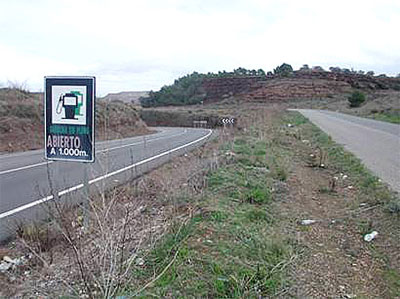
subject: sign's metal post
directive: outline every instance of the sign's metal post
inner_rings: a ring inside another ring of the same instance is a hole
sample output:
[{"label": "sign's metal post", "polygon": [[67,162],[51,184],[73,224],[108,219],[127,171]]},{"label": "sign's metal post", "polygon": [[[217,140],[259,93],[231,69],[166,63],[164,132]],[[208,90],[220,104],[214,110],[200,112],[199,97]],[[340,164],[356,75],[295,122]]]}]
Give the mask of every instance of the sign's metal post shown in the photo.
[{"label": "sign's metal post", "polygon": [[[93,163],[95,160],[95,98],[96,90],[95,77],[88,76],[78,77],[74,76],[66,77],[55,76],[53,77],[45,77],[44,98],[45,142],[45,158],[48,160],[60,161],[83,162]],[[89,225],[89,213],[90,209],[89,194],[89,186],[88,169],[89,165],[83,165],[83,188],[84,196],[82,205],[83,207],[83,225],[87,229]],[[60,162],[56,162],[55,169],[54,187],[60,182],[55,181],[60,178],[62,172]],[[58,192],[54,190],[54,199],[58,200]]]},{"label": "sign's metal post", "polygon": [[84,194],[83,205],[83,227],[87,230],[89,229],[90,221],[90,199],[89,184],[88,169],[88,165],[83,165],[84,167],[84,185],[83,190]]},{"label": "sign's metal post", "polygon": [[57,214],[58,212],[56,207],[60,204],[59,199],[59,187],[57,184],[57,178],[61,178],[61,175],[59,162],[55,162],[52,168],[52,170],[50,170],[50,176],[48,179],[50,180],[53,198],[53,203],[49,204],[47,209],[49,210],[47,212],[50,217],[55,215],[58,216],[62,216]]},{"label": "sign's metal post", "polygon": [[[53,178],[57,178],[61,178],[60,163],[61,162],[55,162],[55,171],[53,177]],[[56,202],[56,204],[58,204],[59,196],[59,190],[58,192],[59,187],[56,185],[53,187],[55,188],[54,193],[54,199]],[[55,179],[52,179],[55,181],[52,183],[56,184],[56,183]]]}]

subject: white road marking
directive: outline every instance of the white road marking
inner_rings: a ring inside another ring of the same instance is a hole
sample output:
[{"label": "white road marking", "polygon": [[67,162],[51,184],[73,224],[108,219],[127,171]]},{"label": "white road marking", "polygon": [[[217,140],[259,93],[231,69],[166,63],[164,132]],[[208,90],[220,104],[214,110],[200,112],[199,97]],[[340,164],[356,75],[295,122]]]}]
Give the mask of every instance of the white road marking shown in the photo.
[{"label": "white road marking", "polygon": [[[137,142],[129,144],[119,146],[111,148],[103,149],[104,150],[100,150],[96,153],[101,153],[118,149],[131,146],[141,144],[145,142],[143,141],[139,142]],[[186,133],[187,132],[185,132],[181,133],[172,135],[158,137],[144,141],[147,143],[147,142],[151,142],[155,140],[167,138],[170,138],[182,135]]]},{"label": "white road marking", "polygon": [[[212,134],[212,130],[210,128],[208,134],[195,140],[183,145],[177,147],[146,159],[140,161],[128,166],[107,174],[96,178],[89,181],[89,184],[92,184],[107,178],[123,172],[135,167],[146,163],[182,149],[191,145],[199,142],[207,138]],[[53,195],[51,195],[32,202],[6,212],[0,214],[0,219],[7,217],[42,203],[44,203],[52,199],[53,199]],[[58,197],[74,191],[81,189],[84,185],[83,183],[77,185],[58,192]]]},{"label": "white road marking", "polygon": [[[0,175],[1,175],[22,170],[30,169],[31,168],[44,165],[53,163],[54,161],[43,162],[29,165],[27,165],[22,167],[1,171],[0,170]],[[96,151],[96,153],[100,153],[107,152],[114,150],[139,144],[144,143],[142,140],[141,142],[137,142],[106,149]],[[170,138],[185,134],[186,130],[182,133],[168,136],[163,136],[147,140],[145,141],[147,142],[151,142],[155,140],[166,138]]]},{"label": "white road marking", "polygon": [[191,142],[178,147],[159,154],[143,160],[123,168],[107,174],[94,179],[89,181],[89,184],[91,184],[104,179],[112,176],[130,169],[142,164],[144,164],[151,161],[166,155],[170,153],[174,152],[191,145],[196,143],[202,140],[207,138],[211,135],[212,131],[211,129],[208,134],[198,139]]},{"label": "white road marking", "polygon": [[9,211],[0,214],[0,219],[7,217],[16,213],[20,212],[24,210],[42,203],[44,203],[52,199],[53,199],[53,195],[51,195],[46,197],[30,203],[19,207]]},{"label": "white road marking", "polygon": [[36,163],[38,164],[33,164],[17,168],[13,169],[11,169],[3,171],[0,172],[0,175],[9,173],[13,172],[27,169],[32,168],[38,166],[49,164],[53,163],[53,161],[45,161],[47,162]]}]

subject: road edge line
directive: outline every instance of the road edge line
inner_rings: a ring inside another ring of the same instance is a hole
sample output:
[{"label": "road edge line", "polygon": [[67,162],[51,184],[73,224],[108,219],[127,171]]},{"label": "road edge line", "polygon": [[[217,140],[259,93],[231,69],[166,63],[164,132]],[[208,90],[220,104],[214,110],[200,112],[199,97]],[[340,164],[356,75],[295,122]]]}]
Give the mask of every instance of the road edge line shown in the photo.
[{"label": "road edge line", "polygon": [[[200,138],[183,145],[177,147],[154,156],[145,159],[115,171],[102,176],[96,178],[89,181],[89,185],[112,176],[123,172],[139,165],[144,164],[173,152],[174,152],[191,145],[199,142],[207,138],[212,134],[212,130],[210,128],[208,134]],[[43,198],[29,203],[0,214],[0,220],[4,218],[8,217],[24,210],[53,199],[53,195],[50,195]],[[83,187],[83,183],[77,185],[63,190],[58,192],[58,196],[61,196],[77,190]]]}]

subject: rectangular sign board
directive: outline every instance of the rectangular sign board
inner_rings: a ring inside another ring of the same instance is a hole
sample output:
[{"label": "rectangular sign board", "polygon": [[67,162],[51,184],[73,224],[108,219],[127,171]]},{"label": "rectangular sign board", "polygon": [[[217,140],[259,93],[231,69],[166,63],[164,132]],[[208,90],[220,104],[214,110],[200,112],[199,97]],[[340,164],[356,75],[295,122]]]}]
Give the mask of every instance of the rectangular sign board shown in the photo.
[{"label": "rectangular sign board", "polygon": [[94,162],[95,156],[95,134],[94,130],[95,112],[95,77],[45,77],[44,109],[45,117],[45,157],[49,160],[58,160],[84,162]]}]

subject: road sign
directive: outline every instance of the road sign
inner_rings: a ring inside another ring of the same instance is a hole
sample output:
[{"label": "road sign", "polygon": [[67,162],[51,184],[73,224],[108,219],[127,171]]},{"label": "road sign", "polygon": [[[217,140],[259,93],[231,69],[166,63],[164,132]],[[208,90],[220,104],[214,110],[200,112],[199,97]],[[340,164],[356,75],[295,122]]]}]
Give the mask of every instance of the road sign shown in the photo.
[{"label": "road sign", "polygon": [[223,118],[221,121],[223,125],[234,125],[236,120],[235,118]]},{"label": "road sign", "polygon": [[95,156],[95,150],[94,146],[95,142],[94,122],[95,118],[95,77],[45,77],[45,93],[44,97],[45,123],[45,158],[51,160],[62,160],[86,162],[94,162]]}]

